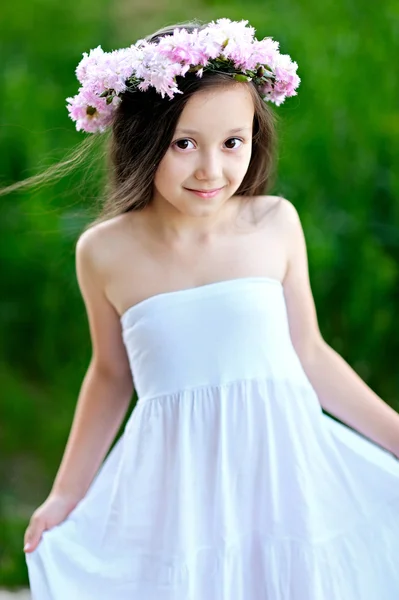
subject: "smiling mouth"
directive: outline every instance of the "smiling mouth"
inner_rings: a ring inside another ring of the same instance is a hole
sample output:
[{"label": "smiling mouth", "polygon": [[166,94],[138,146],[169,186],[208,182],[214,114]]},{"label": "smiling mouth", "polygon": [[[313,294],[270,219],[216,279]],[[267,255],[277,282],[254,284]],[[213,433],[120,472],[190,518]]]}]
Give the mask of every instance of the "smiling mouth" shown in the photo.
[{"label": "smiling mouth", "polygon": [[185,188],[189,191],[200,193],[213,193],[222,189],[225,186],[222,186],[222,187],[210,189],[199,189]]}]

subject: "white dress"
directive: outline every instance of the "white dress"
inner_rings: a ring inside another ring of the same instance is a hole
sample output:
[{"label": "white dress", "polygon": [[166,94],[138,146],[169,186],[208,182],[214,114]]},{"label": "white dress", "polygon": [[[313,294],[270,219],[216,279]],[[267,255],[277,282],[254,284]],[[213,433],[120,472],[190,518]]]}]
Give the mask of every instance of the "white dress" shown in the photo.
[{"label": "white dress", "polygon": [[34,600],[399,600],[399,461],[390,453],[324,414],[291,343],[282,284],[272,277],[245,277],[152,296],[130,308],[120,317],[123,334],[139,399],[123,434],[103,464],[85,497],[63,523],[44,533],[38,548],[26,557]]}]

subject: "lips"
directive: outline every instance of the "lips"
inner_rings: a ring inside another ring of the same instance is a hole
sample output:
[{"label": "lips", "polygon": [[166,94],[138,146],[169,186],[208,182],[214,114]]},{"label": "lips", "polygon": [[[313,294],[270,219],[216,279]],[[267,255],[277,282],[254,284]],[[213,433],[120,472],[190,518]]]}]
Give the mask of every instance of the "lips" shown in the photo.
[{"label": "lips", "polygon": [[211,190],[198,190],[194,189],[186,188],[189,192],[193,193],[198,196],[202,198],[212,198],[214,197],[222,190],[224,186],[219,188],[215,188]]},{"label": "lips", "polygon": [[197,189],[185,188],[189,191],[191,191],[201,193],[212,193],[218,191],[222,189],[222,187],[218,188],[217,188],[206,190],[208,189],[203,189],[199,190]]}]

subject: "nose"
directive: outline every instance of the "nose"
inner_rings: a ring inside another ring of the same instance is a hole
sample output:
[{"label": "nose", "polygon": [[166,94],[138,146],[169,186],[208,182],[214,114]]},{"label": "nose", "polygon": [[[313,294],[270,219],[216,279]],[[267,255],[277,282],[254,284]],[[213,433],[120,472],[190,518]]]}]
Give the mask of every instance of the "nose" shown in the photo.
[{"label": "nose", "polygon": [[198,154],[198,161],[196,165],[195,172],[195,176],[197,180],[202,181],[220,181],[222,177],[223,171],[221,158],[216,151],[205,151]]}]

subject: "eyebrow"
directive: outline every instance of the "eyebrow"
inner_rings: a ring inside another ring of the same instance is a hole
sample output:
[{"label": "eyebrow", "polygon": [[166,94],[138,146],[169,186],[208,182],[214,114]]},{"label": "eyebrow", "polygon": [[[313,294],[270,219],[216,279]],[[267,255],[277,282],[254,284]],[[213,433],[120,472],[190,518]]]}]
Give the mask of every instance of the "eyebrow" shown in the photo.
[{"label": "eyebrow", "polygon": [[[176,135],[177,133],[182,134],[197,135],[201,132],[199,132],[195,130],[187,129],[183,129],[177,128],[176,131]],[[239,127],[232,129],[225,133],[227,134],[232,134],[250,130],[252,130],[252,127]]]}]

